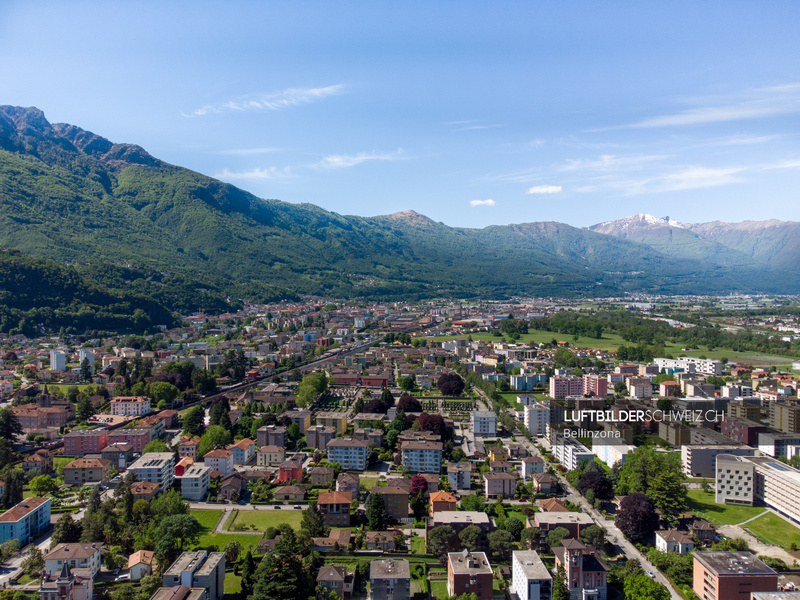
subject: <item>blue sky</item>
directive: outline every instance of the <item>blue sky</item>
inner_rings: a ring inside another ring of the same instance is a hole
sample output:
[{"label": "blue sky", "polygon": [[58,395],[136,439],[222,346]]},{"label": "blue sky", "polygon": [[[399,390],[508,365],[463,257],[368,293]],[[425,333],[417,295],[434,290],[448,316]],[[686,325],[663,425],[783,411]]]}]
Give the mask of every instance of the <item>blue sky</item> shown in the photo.
[{"label": "blue sky", "polygon": [[51,122],[69,122],[118,142],[137,143],[159,158],[229,182],[265,198],[312,203],[342,214],[376,215],[411,209],[452,226],[470,227],[549,220],[584,226],[643,212],[687,222],[800,218],[800,2],[521,2],[36,2],[8,1],[0,4],[0,104],[38,106]]}]

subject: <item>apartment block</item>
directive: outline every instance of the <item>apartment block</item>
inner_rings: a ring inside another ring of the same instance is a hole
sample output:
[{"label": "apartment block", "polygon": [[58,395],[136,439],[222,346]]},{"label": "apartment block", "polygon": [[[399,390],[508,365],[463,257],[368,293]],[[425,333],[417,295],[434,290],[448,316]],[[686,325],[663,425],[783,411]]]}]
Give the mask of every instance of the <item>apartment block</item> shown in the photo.
[{"label": "apartment block", "polygon": [[778,590],[778,574],[750,552],[713,552],[694,552],[693,557],[693,590],[701,600],[750,600],[752,592],[773,592]]},{"label": "apartment block", "polygon": [[168,587],[185,586],[189,588],[204,588],[208,594],[208,600],[222,600],[224,593],[225,565],[225,554],[220,552],[210,553],[203,551],[185,552],[167,569],[163,576],[163,586]]},{"label": "apartment block", "polygon": [[484,437],[494,437],[497,433],[497,415],[491,411],[472,411],[471,413],[472,429],[475,436]]},{"label": "apartment block", "polygon": [[105,447],[109,445],[109,431],[106,429],[92,429],[88,430],[75,430],[71,431],[63,437],[64,445],[64,456],[79,457],[89,454],[100,454]]},{"label": "apartment block", "polygon": [[749,506],[753,506],[755,485],[755,463],[744,460],[739,456],[721,454],[716,457],[715,500],[716,504],[727,504]]},{"label": "apartment block", "polygon": [[0,545],[12,539],[17,539],[23,548],[34,539],[43,533],[50,527],[51,505],[51,498],[30,497],[24,500],[0,515]]},{"label": "apartment block", "polygon": [[693,357],[682,357],[677,359],[659,358],[655,358],[654,361],[660,371],[675,372],[699,373],[707,375],[718,376],[722,375],[722,361],[715,359],[704,359]]},{"label": "apartment block", "polygon": [[553,578],[536,551],[513,551],[512,556],[512,583],[514,591],[520,600],[552,600]]},{"label": "apartment block", "polygon": [[179,478],[181,485],[181,496],[186,500],[199,502],[206,496],[210,487],[210,474],[212,469],[202,464],[193,464],[184,471],[183,475]]},{"label": "apartment block", "polygon": [[110,409],[112,415],[123,416],[129,416],[138,417],[143,416],[151,412],[151,399],[146,397],[139,396],[137,397],[115,397],[110,400]]},{"label": "apartment block", "polygon": [[408,472],[413,473],[434,473],[439,474],[441,469],[443,446],[442,442],[426,441],[408,441],[402,443],[401,452],[402,464],[408,468]]},{"label": "apartment block", "polygon": [[724,454],[736,456],[754,456],[756,451],[754,448],[741,445],[689,445],[681,447],[681,456],[683,471],[687,477],[704,477],[708,478],[715,477],[716,471],[716,462],[717,456]]},{"label": "apartment block", "polygon": [[159,492],[163,492],[171,488],[174,480],[174,471],[175,465],[174,454],[170,452],[155,452],[144,454],[128,468],[135,473],[137,481],[149,482],[158,484]]},{"label": "apartment block", "polygon": [[800,405],[786,402],[772,402],[769,406],[770,427],[783,432],[793,434],[800,433]]},{"label": "apartment block", "polygon": [[470,488],[471,469],[472,467],[471,463],[465,461],[463,462],[453,462],[447,464],[447,473],[450,489],[454,491],[461,490],[469,490]]},{"label": "apartment block", "polygon": [[336,437],[336,429],[333,427],[326,427],[321,425],[309,427],[306,432],[306,444],[307,446],[318,450],[325,451],[328,443]]},{"label": "apartment block", "polygon": [[479,600],[493,600],[493,571],[485,552],[471,552],[465,550],[461,552],[448,554],[448,585],[447,590],[449,595],[454,596],[466,595],[474,593]]},{"label": "apartment block", "polygon": [[569,396],[579,396],[583,395],[583,379],[575,376],[553,376],[549,382],[549,396],[556,399],[563,399]]},{"label": "apartment block", "polygon": [[333,427],[336,431],[336,435],[343,435],[347,428],[347,418],[345,413],[337,412],[318,412],[315,416],[315,424],[327,427]]},{"label": "apartment block", "polygon": [[133,446],[135,453],[141,453],[151,440],[151,429],[147,428],[139,428],[123,429],[125,428],[112,431],[108,435],[108,443],[113,444],[129,444]]},{"label": "apartment block", "polygon": [[372,560],[370,564],[370,600],[410,600],[410,566],[408,561],[403,559],[388,559],[386,560]]},{"label": "apartment block", "polygon": [[369,444],[366,440],[342,439],[333,439],[327,445],[328,462],[336,462],[342,465],[342,470],[348,470],[361,471],[366,470]]}]

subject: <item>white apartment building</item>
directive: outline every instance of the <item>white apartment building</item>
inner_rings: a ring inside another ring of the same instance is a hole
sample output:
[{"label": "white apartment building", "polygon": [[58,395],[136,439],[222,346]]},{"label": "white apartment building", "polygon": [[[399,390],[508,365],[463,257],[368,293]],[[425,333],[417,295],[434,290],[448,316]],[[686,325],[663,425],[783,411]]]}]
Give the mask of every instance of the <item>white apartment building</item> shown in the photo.
[{"label": "white apartment building", "polygon": [[143,455],[127,469],[135,473],[137,481],[145,481],[159,484],[159,492],[164,492],[171,488],[174,480],[174,475],[175,465],[174,454],[170,452],[151,452]]},{"label": "white apartment building", "polygon": [[591,450],[573,438],[568,438],[560,434],[553,435],[552,448],[553,455],[569,470],[573,470],[577,468],[580,461],[584,459],[588,459],[593,460],[594,454]]},{"label": "white apartment building", "polygon": [[369,444],[368,440],[342,439],[332,439],[326,446],[328,458],[328,462],[336,462],[342,465],[342,470],[349,471],[351,470],[360,471],[366,470]]},{"label": "white apartment building", "polygon": [[530,405],[526,405],[523,410],[524,416],[524,424],[533,436],[546,435],[550,419],[550,406],[542,403],[535,403]]},{"label": "white apartment building", "polygon": [[200,501],[207,495],[210,485],[210,474],[212,469],[202,464],[194,464],[185,471],[183,476],[179,477],[181,484],[181,494],[184,499],[191,501]]},{"label": "white apartment building", "polygon": [[685,445],[681,447],[681,456],[683,471],[687,477],[714,477],[716,472],[716,462],[717,456],[724,454],[736,456],[754,456],[757,451],[753,448],[745,445],[713,445]]},{"label": "white apartment building", "polygon": [[513,551],[512,556],[512,581],[513,589],[520,600],[551,600],[553,581],[551,575],[536,551]]},{"label": "white apartment building", "polygon": [[495,437],[497,433],[496,421],[497,423],[497,415],[491,411],[472,411],[471,414],[473,432],[475,436],[484,437]]},{"label": "white apartment building", "polygon": [[66,371],[66,354],[58,350],[50,350],[49,354],[50,356],[50,369],[53,370]]},{"label": "white apartment building", "polygon": [[402,464],[405,465],[410,473],[434,473],[439,474],[441,471],[441,466],[443,450],[443,444],[440,442],[426,441],[408,441],[403,443],[401,448]]},{"label": "white apartment building", "polygon": [[719,376],[722,374],[722,361],[715,359],[704,359],[693,357],[681,357],[676,359],[660,358],[655,358],[654,361],[660,370],[682,370],[689,373],[701,373],[706,375]]},{"label": "white apartment building", "polygon": [[631,445],[611,443],[604,443],[601,441],[592,445],[592,450],[595,454],[603,463],[612,468],[615,464],[624,462],[628,454],[634,451],[636,447]]},{"label": "white apartment building", "polygon": [[721,454],[716,457],[715,498],[716,504],[725,504],[753,506],[755,483],[755,465],[739,456]]},{"label": "white apartment building", "polygon": [[111,414],[119,416],[142,416],[151,412],[151,399],[146,397],[139,396],[137,397],[118,397],[110,399]]},{"label": "white apartment building", "polygon": [[206,453],[203,458],[205,465],[220,472],[224,476],[230,475],[234,470],[234,455],[233,451],[219,448]]}]

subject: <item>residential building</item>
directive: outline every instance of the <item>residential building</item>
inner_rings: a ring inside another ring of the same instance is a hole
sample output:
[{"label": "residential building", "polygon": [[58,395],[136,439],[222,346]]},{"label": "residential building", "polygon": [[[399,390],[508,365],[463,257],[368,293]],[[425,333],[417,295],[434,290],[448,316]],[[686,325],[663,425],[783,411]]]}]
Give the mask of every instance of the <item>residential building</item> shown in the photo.
[{"label": "residential building", "polygon": [[234,470],[234,453],[230,450],[218,448],[205,454],[203,458],[205,464],[212,469],[216,469],[223,477],[231,474]]},{"label": "residential building", "polygon": [[257,437],[256,442],[258,447],[269,446],[277,446],[286,447],[288,443],[288,429],[284,426],[270,425],[260,427],[257,431]]},{"label": "residential building", "polygon": [[351,492],[354,498],[358,497],[360,493],[360,475],[353,473],[348,473],[344,472],[339,474],[336,483],[336,491],[341,492]]},{"label": "residential building", "polygon": [[523,420],[525,426],[530,432],[534,436],[546,435],[551,421],[551,408],[549,403],[534,402],[523,407]]},{"label": "residential building", "polygon": [[557,399],[563,399],[569,396],[582,396],[583,392],[584,384],[581,378],[573,376],[555,376],[550,378],[549,385],[549,397]]},{"label": "residential building", "polygon": [[333,427],[326,427],[321,425],[309,427],[306,432],[306,446],[322,451],[325,451],[328,443],[336,437],[336,429]]},{"label": "residential building", "polygon": [[582,377],[583,389],[583,395],[592,397],[605,398],[608,394],[608,378],[595,374],[587,374]]},{"label": "residential building", "polygon": [[50,360],[50,370],[62,371],[62,372],[66,371],[66,362],[67,356],[64,352],[56,350],[49,350]]},{"label": "residential building", "polygon": [[800,434],[793,434],[772,432],[758,434],[758,450],[767,455],[777,458],[781,457],[788,458],[789,447],[797,445],[800,445]]},{"label": "residential building", "polygon": [[225,448],[233,453],[233,460],[234,464],[247,465],[256,455],[256,443],[248,438],[244,438],[228,446]]},{"label": "residential building", "polygon": [[359,440],[365,440],[370,444],[379,447],[383,444],[383,430],[376,428],[359,428],[354,431],[353,438]]},{"label": "residential building", "polygon": [[151,399],[142,396],[136,397],[118,397],[110,399],[110,411],[112,415],[140,417],[145,415],[151,412]]},{"label": "residential building", "polygon": [[770,427],[783,432],[793,434],[800,433],[800,405],[787,402],[770,402],[769,407]]},{"label": "residential building", "polygon": [[471,467],[471,463],[464,461],[462,462],[452,462],[447,464],[447,473],[450,489],[454,491],[461,490],[470,490]]},{"label": "residential building", "polygon": [[490,518],[486,513],[477,511],[438,511],[432,515],[426,524],[426,538],[431,529],[439,526],[446,525],[450,526],[457,534],[467,527],[474,525],[481,529],[481,550],[488,550],[488,544],[487,535],[494,530],[494,524]]},{"label": "residential building", "polygon": [[93,600],[93,580],[91,575],[86,569],[70,569],[69,564],[64,564],[59,574],[45,575],[40,580],[39,595],[42,600]]},{"label": "residential building", "polygon": [[760,433],[766,433],[769,431],[768,427],[758,422],[736,417],[732,417],[725,415],[722,420],[720,426],[721,433],[741,444],[752,446],[758,446],[758,437]]},{"label": "residential building", "polygon": [[310,480],[310,484],[313,486],[326,486],[333,481],[335,470],[330,467],[313,467],[308,473]]},{"label": "residential building", "polygon": [[483,474],[484,484],[484,492],[487,499],[492,499],[513,498],[516,490],[516,473],[492,472],[488,472]]},{"label": "residential building", "polygon": [[721,454],[716,457],[715,492],[715,503],[720,504],[727,504],[749,506],[753,506],[755,495],[755,464],[749,461],[744,460],[739,456]]},{"label": "residential building", "polygon": [[182,477],[187,469],[191,467],[195,463],[194,459],[187,457],[182,457],[177,463],[175,467],[175,477]]},{"label": "residential building", "polygon": [[410,600],[410,566],[408,561],[403,559],[392,559],[382,560],[371,560],[370,567],[370,600]]},{"label": "residential building", "polygon": [[575,539],[564,539],[561,546],[556,547],[553,551],[555,556],[556,568],[564,567],[565,581],[572,597],[578,597],[584,600],[607,600],[607,567],[581,542]]},{"label": "residential building", "polygon": [[154,563],[154,551],[140,550],[129,556],[127,565],[130,581],[139,581],[143,578],[152,574]]},{"label": "residential building", "polygon": [[63,437],[64,445],[64,456],[75,457],[80,457],[89,454],[98,454],[102,452],[102,449],[109,445],[109,430],[104,429],[96,429],[84,430],[80,429],[71,431]]},{"label": "residential building", "polygon": [[693,552],[693,591],[702,600],[749,600],[753,592],[773,592],[778,590],[778,574],[750,552],[737,552],[711,551],[711,552]]},{"label": "residential building", "polygon": [[496,413],[489,411],[478,411],[476,410],[471,412],[472,430],[475,436],[484,437],[495,437],[497,434],[497,426],[496,428],[497,417]]},{"label": "residential building", "polygon": [[23,470],[25,473],[42,474],[50,473],[53,469],[53,459],[48,450],[44,449],[40,449],[24,457],[22,463]]},{"label": "residential building", "polygon": [[134,501],[142,499],[149,503],[159,492],[159,484],[154,482],[142,481],[138,481],[131,484],[130,490]]},{"label": "residential building", "polygon": [[181,485],[181,496],[186,500],[198,502],[205,498],[210,488],[210,478],[211,468],[203,464],[193,464],[186,469],[181,477],[179,477]]},{"label": "residential building", "polygon": [[197,451],[200,441],[200,437],[187,437],[185,436],[181,438],[179,445],[179,454],[181,458],[185,457],[189,457],[196,460],[197,458]]},{"label": "residential building", "polygon": [[158,491],[163,492],[171,488],[174,478],[174,454],[171,452],[154,452],[143,455],[129,467],[129,471],[134,472],[138,481],[150,482],[158,484]]},{"label": "residential building", "polygon": [[353,471],[362,471],[366,469],[367,463],[369,444],[366,440],[342,439],[333,439],[328,444],[326,448],[329,462],[336,462],[342,465],[342,470]]},{"label": "residential building", "polygon": [[533,517],[528,520],[533,522],[533,526],[539,528],[543,538],[546,538],[548,532],[558,527],[563,527],[569,531],[569,537],[573,539],[579,539],[581,531],[594,524],[593,519],[585,513],[552,511],[554,512],[543,512],[535,513]]},{"label": "residential building", "polygon": [[570,471],[577,469],[581,460],[585,459],[594,460],[594,454],[591,450],[573,438],[558,434],[553,433],[551,436],[551,442],[553,455]]},{"label": "residential building", "polygon": [[441,442],[433,441],[408,441],[402,443],[401,450],[402,464],[407,467],[409,473],[440,473],[441,469],[443,445]]},{"label": "residential building", "polygon": [[653,397],[653,386],[650,378],[646,377],[630,377],[627,381],[628,394],[633,398],[645,399],[649,399]]},{"label": "residential building", "polygon": [[596,457],[609,467],[613,468],[615,464],[624,462],[628,454],[633,452],[637,447],[625,444],[607,443],[598,440],[593,445],[592,449],[595,453]]},{"label": "residential building", "polygon": [[34,539],[46,531],[50,527],[51,505],[51,498],[30,497],[24,500],[0,515],[0,545],[12,539],[17,539],[23,548]]},{"label": "residential building", "polygon": [[479,600],[493,600],[493,571],[485,552],[470,552],[466,549],[462,552],[448,553],[448,583],[447,590],[449,595],[454,596],[474,593]]},{"label": "residential building", "polygon": [[722,361],[715,359],[705,359],[693,357],[681,357],[676,359],[660,358],[655,358],[654,361],[660,371],[677,372],[683,371],[689,373],[698,373],[706,375],[719,376],[722,374]]},{"label": "residential building", "polygon": [[347,428],[347,418],[345,413],[339,412],[320,412],[315,415],[315,424],[319,426],[320,425],[327,427],[332,427],[336,430],[336,435],[344,435]]},{"label": "residential building", "polygon": [[307,430],[311,426],[312,416],[311,411],[303,409],[297,409],[283,412],[279,418],[286,416],[290,419],[292,423],[296,423],[298,425],[301,435],[305,435]]},{"label": "residential building", "polygon": [[209,600],[208,591],[202,588],[192,588],[182,585],[172,587],[160,587],[149,600]]},{"label": "residential building", "polygon": [[552,596],[553,581],[551,575],[536,551],[513,551],[512,556],[512,584],[514,592],[520,600],[551,600]]},{"label": "residential building", "polygon": [[285,448],[278,446],[262,446],[257,453],[257,466],[278,466],[285,461]]},{"label": "residential building", "polygon": [[522,459],[521,464],[521,477],[526,480],[537,473],[543,473],[545,468],[545,464],[543,459],[537,456],[529,456]]},{"label": "residential building", "polygon": [[738,397],[731,400],[726,407],[726,416],[736,418],[745,419],[749,421],[760,422],[761,414],[761,405],[750,402],[751,398],[738,398]]},{"label": "residential building", "polygon": [[738,456],[752,456],[756,453],[755,449],[747,446],[727,445],[688,445],[681,448],[681,455],[683,470],[684,474],[689,477],[704,477],[708,478],[715,477],[716,469],[716,457],[722,454]]},{"label": "residential building", "polygon": [[281,486],[274,489],[274,499],[277,501],[283,501],[290,502],[303,500],[305,497],[305,489],[303,486],[291,485]]},{"label": "residential building", "polygon": [[318,499],[317,504],[322,515],[325,525],[329,527],[350,527],[351,523],[350,505],[354,497],[351,492],[331,491],[333,492],[320,492]]},{"label": "residential building", "polygon": [[407,490],[396,486],[388,485],[386,486],[376,486],[371,489],[369,494],[379,494],[383,497],[387,519],[398,521],[408,518],[410,515],[409,498],[410,494]]},{"label": "residential building", "polygon": [[224,593],[225,567],[225,553],[216,552],[210,553],[204,551],[184,552],[166,571],[163,576],[163,586],[168,587],[173,587],[181,585],[191,588],[204,588],[208,594],[208,600],[222,600]]},{"label": "residential building", "polygon": [[218,489],[218,496],[226,500],[238,501],[246,487],[246,480],[240,473],[235,472],[226,476],[220,481]]},{"label": "residential building", "polygon": [[44,572],[48,575],[58,575],[62,570],[65,563],[72,569],[87,569],[93,578],[100,570],[102,562],[101,549],[103,543],[59,543],[44,556],[45,565]]},{"label": "residential building", "polygon": [[118,469],[126,469],[131,462],[133,462],[133,446],[129,444],[115,444],[104,447],[101,453],[101,458],[112,461],[112,466]]},{"label": "residential building", "polygon": [[345,600],[351,598],[353,590],[354,578],[354,573],[348,573],[345,567],[332,565],[320,567],[316,581],[318,585],[324,587],[328,592],[333,591],[341,598]]},{"label": "residential building", "polygon": [[457,498],[451,493],[443,491],[437,491],[429,495],[429,511],[431,516],[440,511],[457,511]]},{"label": "residential building", "polygon": [[89,484],[107,484],[110,478],[111,461],[103,459],[95,459],[79,458],[68,463],[64,468],[64,482],[72,485],[83,486]]},{"label": "residential building", "polygon": [[277,481],[283,483],[288,483],[294,481],[300,482],[303,477],[303,473],[302,460],[295,459],[291,459],[283,462],[280,466]]},{"label": "residential building", "polygon": [[547,473],[534,473],[532,483],[537,493],[546,494],[552,494],[558,492],[558,479],[554,476]]},{"label": "residential building", "polygon": [[133,446],[134,453],[142,453],[147,444],[152,440],[150,428],[135,428],[127,429],[123,428],[109,432],[106,445],[113,444],[129,444]]},{"label": "residential building", "polygon": [[656,549],[662,552],[684,554],[694,551],[694,542],[692,538],[684,532],[675,530],[664,530],[662,531],[656,531]]}]

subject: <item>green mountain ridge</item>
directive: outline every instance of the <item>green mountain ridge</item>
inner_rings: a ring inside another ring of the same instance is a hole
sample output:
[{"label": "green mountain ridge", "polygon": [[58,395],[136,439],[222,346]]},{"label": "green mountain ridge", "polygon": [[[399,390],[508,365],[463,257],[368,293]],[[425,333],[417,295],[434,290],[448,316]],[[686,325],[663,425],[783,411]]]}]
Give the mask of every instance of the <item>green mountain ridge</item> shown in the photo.
[{"label": "green mountain ridge", "polygon": [[[225,296],[264,301],[309,294],[372,299],[418,299],[428,297],[505,297],[509,295],[567,296],[620,294],[624,292],[717,293],[736,291],[788,292],[797,278],[778,277],[767,268],[737,262],[735,269],[697,257],[672,257],[644,244],[552,222],[487,227],[482,229],[452,228],[411,211],[369,218],[336,214],[314,205],[265,200],[223,182],[156,159],[138,146],[115,143],[71,125],[49,123],[38,108],[0,107],[0,246],[38,257],[71,263],[110,289],[130,289],[152,297],[175,310],[222,309]],[[128,268],[126,277],[116,272]]]}]

